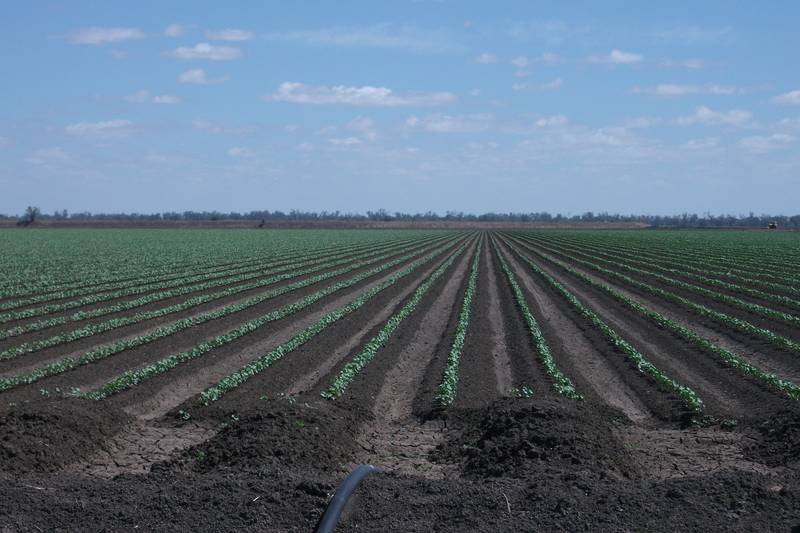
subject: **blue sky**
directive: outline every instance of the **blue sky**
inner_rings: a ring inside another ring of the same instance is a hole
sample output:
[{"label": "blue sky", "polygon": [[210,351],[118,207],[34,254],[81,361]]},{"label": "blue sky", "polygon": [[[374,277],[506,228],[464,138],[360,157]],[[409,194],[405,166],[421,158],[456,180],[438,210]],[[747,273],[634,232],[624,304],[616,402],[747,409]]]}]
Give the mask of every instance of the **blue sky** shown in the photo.
[{"label": "blue sky", "polygon": [[797,213],[800,194],[800,67],[798,63],[800,2],[471,2],[411,0],[390,2],[253,2],[247,3],[195,2],[5,2],[0,19],[2,83],[0,87],[0,213],[18,213],[31,203],[45,210],[136,211],[289,209],[359,211],[382,208],[392,211],[517,211],[654,213]]}]

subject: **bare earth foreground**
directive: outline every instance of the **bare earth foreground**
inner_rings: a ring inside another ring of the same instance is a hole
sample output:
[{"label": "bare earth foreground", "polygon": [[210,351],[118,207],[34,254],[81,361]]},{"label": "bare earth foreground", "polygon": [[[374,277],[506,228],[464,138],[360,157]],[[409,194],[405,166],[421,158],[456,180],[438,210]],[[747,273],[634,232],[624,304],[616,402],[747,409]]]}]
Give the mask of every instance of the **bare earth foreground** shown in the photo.
[{"label": "bare earth foreground", "polygon": [[[0,264],[0,531],[118,530],[171,531],[312,531],[340,480],[357,464],[372,463],[386,470],[365,480],[342,518],[340,531],[701,530],[800,531],[800,386],[800,236],[750,232],[746,237],[733,234],[595,230],[390,231],[356,230],[310,234],[230,230],[198,257],[182,257],[182,237],[147,229],[112,234],[117,243],[130,239],[129,270],[110,270],[126,250],[90,258],[106,230],[60,230],[0,232],[0,244],[22,263],[49,249],[54,258],[32,274],[6,258]],[[456,369],[453,403],[443,403],[440,385],[447,368]],[[175,254],[138,263],[130,258],[162,246]],[[43,242],[47,239],[75,239],[61,250]],[[463,349],[452,350],[459,331],[463,332]]]}]

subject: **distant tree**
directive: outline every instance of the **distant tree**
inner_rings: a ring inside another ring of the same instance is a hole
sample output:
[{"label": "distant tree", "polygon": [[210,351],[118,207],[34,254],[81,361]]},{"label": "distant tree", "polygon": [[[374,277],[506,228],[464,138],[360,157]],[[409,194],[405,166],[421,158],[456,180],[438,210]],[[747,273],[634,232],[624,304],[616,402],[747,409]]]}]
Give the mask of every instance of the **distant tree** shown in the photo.
[{"label": "distant tree", "polygon": [[22,218],[18,221],[17,225],[20,226],[26,227],[34,223],[37,218],[39,217],[40,211],[39,207],[28,206]]}]

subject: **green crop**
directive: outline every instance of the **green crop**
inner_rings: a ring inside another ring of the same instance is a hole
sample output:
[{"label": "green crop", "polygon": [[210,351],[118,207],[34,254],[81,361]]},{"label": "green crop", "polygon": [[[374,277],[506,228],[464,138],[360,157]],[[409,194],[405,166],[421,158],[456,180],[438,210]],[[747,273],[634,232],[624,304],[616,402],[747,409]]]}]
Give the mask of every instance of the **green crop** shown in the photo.
[{"label": "green crop", "polygon": [[481,238],[475,252],[468,279],[467,287],[464,294],[454,337],[445,368],[442,381],[436,391],[436,401],[443,406],[451,405],[454,401],[459,377],[459,363],[469,325],[472,303],[476,290],[480,255],[483,243]]}]

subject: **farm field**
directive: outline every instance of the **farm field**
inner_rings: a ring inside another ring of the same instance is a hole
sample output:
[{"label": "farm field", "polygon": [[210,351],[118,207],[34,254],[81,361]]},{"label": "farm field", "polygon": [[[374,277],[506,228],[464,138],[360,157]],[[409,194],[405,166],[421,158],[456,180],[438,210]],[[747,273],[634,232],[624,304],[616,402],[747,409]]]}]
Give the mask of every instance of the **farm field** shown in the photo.
[{"label": "farm field", "polygon": [[357,464],[371,463],[386,471],[366,479],[342,519],[340,531],[707,530],[792,531],[800,521],[800,233],[773,231],[561,230],[246,230],[4,229],[0,237],[0,530],[219,530],[310,531],[315,525],[337,485]]}]

